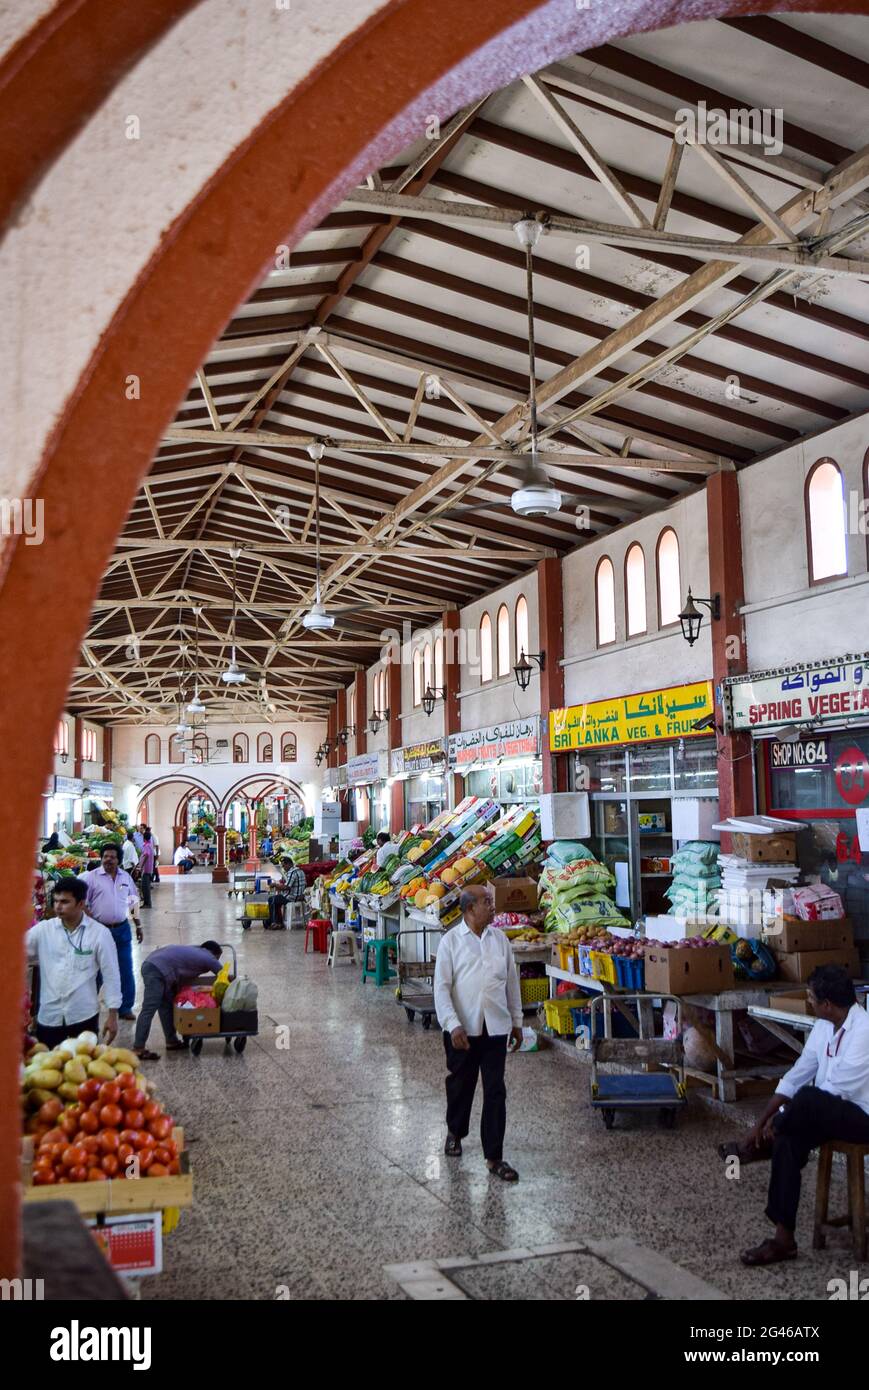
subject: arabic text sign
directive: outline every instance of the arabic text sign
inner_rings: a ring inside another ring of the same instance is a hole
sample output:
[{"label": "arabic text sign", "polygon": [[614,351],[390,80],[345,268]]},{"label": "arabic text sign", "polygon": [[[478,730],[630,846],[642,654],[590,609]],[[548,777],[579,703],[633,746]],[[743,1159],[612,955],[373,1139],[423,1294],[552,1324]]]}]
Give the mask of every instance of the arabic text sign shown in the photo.
[{"label": "arabic text sign", "polygon": [[493,761],[500,758],[512,758],[538,755],[540,751],[540,723],[537,715],[477,730],[460,732],[449,736],[449,764],[456,766],[482,761]]},{"label": "arabic text sign", "polygon": [[378,781],[383,775],[381,767],[381,758],[379,752],[371,752],[348,759],[347,772],[349,783],[355,785],[372,783]]},{"label": "arabic text sign", "polygon": [[436,767],[441,767],[445,761],[445,751],[443,739],[434,739],[421,744],[405,747],[403,761],[404,771],[409,773],[422,771]]},{"label": "arabic text sign", "polygon": [[698,720],[714,712],[711,681],[701,681],[613,699],[602,700],[550,712],[550,749],[555,752],[627,743],[641,743],[691,736],[708,736],[708,730],[698,730],[693,727]]},{"label": "arabic text sign", "polygon": [[860,714],[869,715],[869,660],[852,658],[824,665],[792,668],[759,679],[745,678],[728,685],[728,722],[733,729],[751,729],[809,722],[821,724]]}]

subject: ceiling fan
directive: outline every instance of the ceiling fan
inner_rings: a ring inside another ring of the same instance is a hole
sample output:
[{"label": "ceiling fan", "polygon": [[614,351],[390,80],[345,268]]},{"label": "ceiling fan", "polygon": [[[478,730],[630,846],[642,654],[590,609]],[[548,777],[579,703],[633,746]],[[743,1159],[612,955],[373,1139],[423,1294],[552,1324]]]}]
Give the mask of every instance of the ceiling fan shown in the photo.
[{"label": "ceiling fan", "polygon": [[226,669],[221,674],[221,681],[228,686],[240,685],[246,683],[247,677],[240,669],[236,657],[236,623],[237,601],[236,572],[237,561],[241,552],[239,547],[234,547],[229,551],[233,561],[232,582],[233,605],[232,609],[231,626],[232,641],[231,652],[231,659]]},{"label": "ceiling fan", "polygon": [[329,632],[337,625],[346,630],[370,637],[370,630],[349,624],[345,621],[347,617],[365,612],[368,608],[367,604],[339,608],[327,609],[322,597],[321,586],[320,541],[320,488],[319,465],[325,451],[325,445],[320,441],[315,441],[307,446],[307,452],[314,462],[315,468],[314,507],[315,531],[315,602],[301,619],[302,625],[306,630],[314,632]]}]

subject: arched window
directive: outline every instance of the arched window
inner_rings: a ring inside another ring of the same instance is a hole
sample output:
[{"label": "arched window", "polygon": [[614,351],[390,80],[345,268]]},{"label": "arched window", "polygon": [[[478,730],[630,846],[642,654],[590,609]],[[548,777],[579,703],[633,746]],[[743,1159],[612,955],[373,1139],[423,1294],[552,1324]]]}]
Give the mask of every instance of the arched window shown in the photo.
[{"label": "arched window", "polygon": [[415,707],[420,706],[423,692],[422,683],[422,658],[420,650],[418,648],[414,651],[412,660],[413,678],[413,704]]},{"label": "arched window", "polygon": [[628,549],[625,560],[626,636],[630,637],[645,633],[647,627],[645,558],[642,546],[635,542]]},{"label": "arched window", "polygon": [[517,660],[521,652],[529,653],[529,624],[528,605],[524,595],[520,595],[516,603],[515,616],[515,649]]},{"label": "arched window", "polygon": [[602,646],[615,641],[615,605],[614,570],[610,558],[604,555],[598,563],[595,575],[597,645]]},{"label": "arched window", "polygon": [[146,764],[159,764],[161,760],[161,741],[159,736],[155,734],[150,734],[146,736],[145,745],[145,760]]},{"label": "arched window", "polygon": [[490,617],[488,613],[483,613],[480,625],[480,681],[484,683],[492,680],[493,676],[492,626]]},{"label": "arched window", "polygon": [[192,754],[192,760],[197,763],[201,764],[208,761],[209,752],[208,739],[205,733],[200,732],[194,735]]},{"label": "arched window", "polygon": [[233,735],[233,763],[247,763],[249,760],[249,742],[246,734],[240,732]]},{"label": "arched window", "polygon": [[82,761],[97,762],[97,737],[95,729],[82,728]]},{"label": "arched window", "polygon": [[442,637],[438,637],[435,642],[434,649],[434,674],[435,684],[438,689],[444,689],[445,684],[444,673],[444,645]]},{"label": "arched window", "polygon": [[424,690],[432,687],[432,647],[430,642],[425,645],[423,653],[423,686]]},{"label": "arched window", "polygon": [[497,616],[497,671],[499,677],[508,675],[510,671],[510,626],[508,609],[506,605],[500,605]]},{"label": "arched window", "polygon": [[656,561],[659,627],[665,627],[677,623],[682,606],[679,546],[677,535],[672,528],[667,528],[661,532],[657,542]]},{"label": "arched window", "polygon": [[295,762],[297,759],[297,742],[295,734],[286,730],[281,736],[281,747],[280,760],[283,762]]},{"label": "arched window", "polygon": [[180,735],[174,734],[170,737],[169,744],[169,763],[179,764],[185,762],[183,741]]},{"label": "arched window", "polygon": [[815,463],[806,479],[806,519],[809,580],[810,584],[847,574],[846,512],[843,477],[839,468],[833,460],[826,458]]},{"label": "arched window", "polygon": [[257,743],[257,759],[259,763],[273,762],[273,744],[271,734],[266,733],[262,733],[258,736]]},{"label": "arched window", "polygon": [[56,727],[53,750],[55,754],[59,755],[64,754],[68,756],[69,752],[69,723],[65,720],[60,720]]}]

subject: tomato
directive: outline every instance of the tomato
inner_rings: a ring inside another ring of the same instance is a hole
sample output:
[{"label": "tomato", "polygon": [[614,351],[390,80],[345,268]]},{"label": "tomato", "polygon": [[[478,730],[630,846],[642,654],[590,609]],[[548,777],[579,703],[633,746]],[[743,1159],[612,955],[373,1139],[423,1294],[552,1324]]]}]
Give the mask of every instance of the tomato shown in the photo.
[{"label": "tomato", "polygon": [[88,1154],[92,1156],[101,1152],[98,1136],[94,1134],[90,1134],[79,1138],[78,1141]]},{"label": "tomato", "polygon": [[121,1143],[133,1146],[138,1133],[139,1132],[130,1128],[125,1128],[120,1133],[120,1139]]},{"label": "tomato", "polygon": [[137,1152],[148,1151],[152,1151],[156,1145],[156,1140],[147,1130],[140,1130],[136,1132],[136,1139],[134,1142],[134,1147]]},{"label": "tomato", "polygon": [[103,1105],[108,1104],[112,1104],[117,1105],[121,1096],[121,1087],[114,1081],[107,1081],[101,1085],[99,1092],[99,1098]]},{"label": "tomato", "polygon": [[40,1169],[34,1172],[33,1181],[34,1185],[54,1185],[58,1180],[54,1172],[51,1168],[46,1169]]},{"label": "tomato", "polygon": [[103,1103],[98,1097],[93,1101],[87,1107],[90,1112],[96,1114],[98,1117]]},{"label": "tomato", "polygon": [[75,1102],[65,1106],[65,1113],[78,1120],[86,1107],[80,1102]]},{"label": "tomato", "polygon": [[56,1161],[60,1159],[64,1150],[67,1146],[67,1142],[64,1138],[62,1142],[53,1144],[50,1149],[51,1157]]},{"label": "tomato", "polygon": [[179,1158],[175,1157],[170,1160],[168,1167],[169,1175],[176,1175],[180,1173],[180,1163]]},{"label": "tomato", "polygon": [[99,1118],[101,1125],[105,1128],[113,1128],[117,1129],[123,1122],[124,1117],[121,1108],[115,1103],[105,1103],[100,1112]]},{"label": "tomato", "polygon": [[40,1142],[41,1146],[43,1145],[56,1144],[65,1140],[65,1136],[63,1130],[58,1127],[51,1129],[45,1134]]},{"label": "tomato", "polygon": [[65,1112],[59,1117],[58,1128],[67,1139],[71,1139],[77,1134],[79,1127],[79,1119],[68,1112]]},{"label": "tomato", "polygon": [[34,1172],[50,1170],[53,1171],[54,1161],[50,1154],[38,1154],[34,1161],[33,1167]]},{"label": "tomato", "polygon": [[69,1180],[74,1183],[83,1182],[87,1180],[87,1167],[83,1164],[69,1168]]},{"label": "tomato", "polygon": [[151,1164],[148,1175],[151,1177],[164,1177],[169,1175],[169,1170],[167,1166],[156,1162]]},{"label": "tomato", "polygon": [[104,1174],[111,1178],[117,1174],[120,1166],[117,1156],[113,1153],[106,1153],[101,1160],[101,1167]]},{"label": "tomato", "polygon": [[147,1100],[142,1108],[145,1119],[148,1123],[157,1118],[162,1114],[162,1106],[157,1102],[153,1100]]},{"label": "tomato", "polygon": [[141,1110],[147,1101],[147,1097],[142,1090],[135,1086],[126,1088],[122,1094],[120,1102],[124,1110],[128,1111],[135,1110]]},{"label": "tomato", "polygon": [[44,1102],[39,1108],[37,1112],[37,1116],[40,1122],[45,1123],[49,1128],[54,1125],[63,1111],[63,1104],[60,1099],[55,1098]]},{"label": "tomato", "polygon": [[70,1177],[63,1175],[65,1176],[59,1176],[55,1179],[57,1184],[68,1184],[70,1181]]},{"label": "tomato", "polygon": [[69,1169],[86,1164],[87,1158],[87,1151],[80,1145],[70,1145],[65,1148],[61,1157],[63,1167]]},{"label": "tomato", "polygon": [[79,1122],[79,1128],[81,1132],[90,1135],[95,1135],[100,1127],[99,1117],[90,1110],[86,1110],[81,1116]]},{"label": "tomato", "polygon": [[145,1125],[145,1118],[141,1109],[133,1108],[126,1111],[125,1119],[128,1126],[133,1129],[142,1130]]},{"label": "tomato", "polygon": [[153,1150],[145,1148],[137,1156],[140,1173],[147,1173],[152,1167],[154,1160]]},{"label": "tomato", "polygon": [[134,1072],[120,1072],[115,1079],[117,1084],[121,1087],[122,1091],[132,1087],[138,1087],[138,1083]]},{"label": "tomato", "polygon": [[168,1165],[171,1157],[168,1151],[168,1149],[162,1146],[157,1146],[154,1150],[154,1162],[159,1164]]},{"label": "tomato", "polygon": [[97,1078],[91,1078],[80,1084],[78,1088],[78,1100],[86,1105],[98,1098],[101,1084]]},{"label": "tomato", "polygon": [[125,1165],[134,1154],[135,1152],[131,1144],[121,1142],[117,1150],[118,1161],[121,1165]]},{"label": "tomato", "polygon": [[115,1154],[118,1152],[120,1141],[117,1131],[113,1129],[102,1129],[98,1136],[102,1152],[108,1154]]},{"label": "tomato", "polygon": [[163,1115],[150,1122],[148,1127],[152,1135],[158,1140],[165,1140],[170,1136],[173,1126],[171,1117]]},{"label": "tomato", "polygon": [[172,1137],[163,1142],[163,1145],[171,1158],[177,1157],[178,1153],[178,1147],[176,1142]]},{"label": "tomato", "polygon": [[104,1181],[106,1176],[101,1167],[92,1167],[87,1170],[87,1181]]}]

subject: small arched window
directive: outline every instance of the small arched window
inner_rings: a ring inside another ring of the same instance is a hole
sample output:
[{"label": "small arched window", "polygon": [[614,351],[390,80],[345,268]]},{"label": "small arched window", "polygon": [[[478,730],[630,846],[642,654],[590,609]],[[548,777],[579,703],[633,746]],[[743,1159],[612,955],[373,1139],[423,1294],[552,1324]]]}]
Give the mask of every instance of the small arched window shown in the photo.
[{"label": "small arched window", "polygon": [[806,517],[809,582],[813,584],[847,574],[847,545],[844,483],[840,469],[832,459],[824,458],[815,463],[806,479]]},{"label": "small arched window", "polygon": [[444,645],[442,637],[438,637],[435,642],[434,649],[434,672],[435,684],[438,689],[444,689],[445,684],[444,675]]},{"label": "small arched window", "polygon": [[629,547],[625,559],[625,592],[626,614],[626,633],[628,638],[647,632],[645,558],[642,546],[635,542]]},{"label": "small arched window", "polygon": [[424,690],[432,687],[432,647],[430,642],[425,645],[423,653],[423,684]]},{"label": "small arched window", "polygon": [[145,764],[159,764],[161,760],[161,741],[159,736],[155,734],[150,734],[146,736],[145,745]]},{"label": "small arched window", "polygon": [[201,764],[207,762],[209,751],[207,735],[201,732],[194,735],[193,748],[193,761]]},{"label": "small arched window", "polygon": [[510,671],[510,628],[509,613],[506,605],[500,605],[497,616],[497,671],[499,677],[508,675]]},{"label": "small arched window", "polygon": [[60,720],[56,728],[53,752],[59,755],[64,754],[68,756],[69,752],[69,725],[67,720]]},{"label": "small arched window", "polygon": [[413,680],[413,705],[416,707],[420,706],[423,692],[422,685],[422,658],[420,650],[418,648],[414,651],[412,660]]},{"label": "small arched window", "polygon": [[490,617],[488,613],[483,613],[480,625],[480,681],[484,683],[492,680],[493,676],[492,626]]},{"label": "small arched window", "polygon": [[282,762],[295,762],[297,759],[297,742],[295,734],[286,730],[281,736],[281,751],[280,758]]},{"label": "small arched window", "polygon": [[675,531],[671,528],[667,528],[659,535],[656,551],[656,561],[659,627],[665,627],[677,623],[682,606],[679,543]]},{"label": "small arched window", "polygon": [[524,595],[520,595],[516,603],[515,616],[515,649],[517,660],[523,650],[527,656],[529,650],[529,624],[528,605]]},{"label": "small arched window", "polygon": [[273,744],[271,734],[266,733],[262,733],[258,736],[257,743],[257,758],[259,763],[273,762]]},{"label": "small arched window", "polygon": [[185,762],[183,741],[180,735],[174,734],[170,737],[169,744],[169,763],[178,764]]},{"label": "small arched window", "polygon": [[233,740],[233,759],[234,763],[245,763],[249,761],[249,743],[247,735],[239,732],[234,735]]},{"label": "small arched window", "polygon": [[615,642],[615,604],[614,571],[610,558],[604,555],[598,563],[595,575],[597,646],[603,646]]}]

